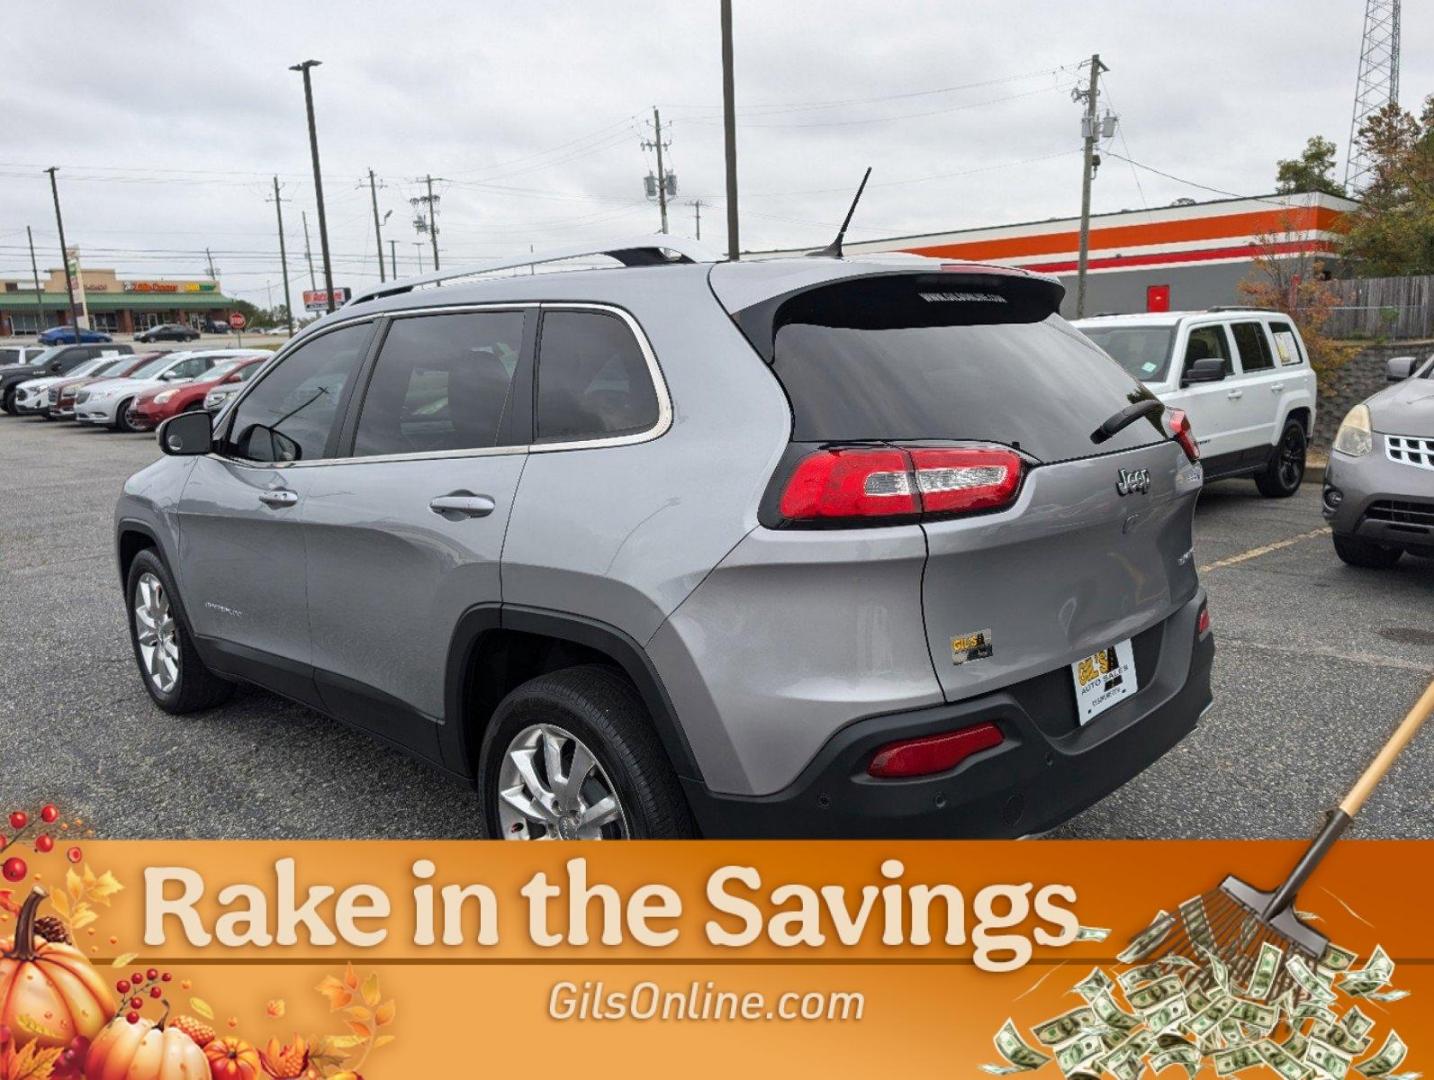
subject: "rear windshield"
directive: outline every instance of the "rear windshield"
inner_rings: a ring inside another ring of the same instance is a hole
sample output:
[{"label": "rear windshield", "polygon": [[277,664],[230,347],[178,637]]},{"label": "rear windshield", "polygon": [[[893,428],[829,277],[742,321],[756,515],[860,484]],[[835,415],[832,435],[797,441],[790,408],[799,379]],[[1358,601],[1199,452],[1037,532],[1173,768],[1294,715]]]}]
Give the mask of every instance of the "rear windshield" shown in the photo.
[{"label": "rear windshield", "polygon": [[1077,329],[1108,354],[1131,376],[1145,382],[1162,382],[1168,377],[1176,328],[1168,325],[1149,326],[1082,326]]},{"label": "rear windshield", "polygon": [[800,294],[783,304],[773,315],[772,365],[793,406],[795,442],[941,440],[984,441],[1014,446],[1046,463],[1129,449],[1165,439],[1158,413],[1129,426],[1104,443],[1096,444],[1090,436],[1103,422],[1128,405],[1153,395],[1052,311],[1060,296],[1046,285],[990,279],[975,286],[938,275],[893,276],[849,280]]}]

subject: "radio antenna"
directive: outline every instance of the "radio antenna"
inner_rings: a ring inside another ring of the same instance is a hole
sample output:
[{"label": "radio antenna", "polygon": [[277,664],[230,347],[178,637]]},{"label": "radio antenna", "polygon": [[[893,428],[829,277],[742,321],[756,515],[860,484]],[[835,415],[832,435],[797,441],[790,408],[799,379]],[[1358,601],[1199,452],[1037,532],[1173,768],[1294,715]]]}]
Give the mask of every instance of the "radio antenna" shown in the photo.
[{"label": "radio antenna", "polygon": [[868,165],[838,233],[832,242],[826,247],[818,251],[808,254],[815,257],[822,257],[843,258],[843,243],[846,232],[854,213],[863,193],[871,172],[871,167]]}]

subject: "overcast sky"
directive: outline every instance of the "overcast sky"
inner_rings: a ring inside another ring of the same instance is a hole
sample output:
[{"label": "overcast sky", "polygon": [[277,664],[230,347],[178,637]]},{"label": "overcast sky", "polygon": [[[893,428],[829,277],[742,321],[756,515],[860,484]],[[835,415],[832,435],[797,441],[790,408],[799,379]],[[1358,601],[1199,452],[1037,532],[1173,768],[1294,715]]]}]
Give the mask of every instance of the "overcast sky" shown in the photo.
[{"label": "overcast sky", "polygon": [[[316,265],[318,233],[300,76],[287,66],[316,57],[315,96],[336,285],[359,286],[378,279],[366,170],[375,170],[402,276],[418,271],[411,199],[423,174],[438,176],[440,247],[445,266],[545,245],[655,232],[659,210],[642,197],[652,106],[659,106],[679,189],[671,231],[693,235],[693,199],[702,199],[702,238],[725,248],[718,0],[527,0],[521,3],[367,0],[203,4],[138,0],[5,0],[0,139],[0,277],[28,274],[24,226],[34,226],[42,270],[60,261],[46,167],[57,164],[68,242],[81,246],[86,265],[114,267],[124,275],[201,275],[209,246],[226,292],[263,304],[281,291],[271,176],[281,181],[293,291],[307,287],[300,210],[307,210]],[[1198,3],[734,0],[743,248],[822,244],[829,240],[867,163],[874,176],[849,235],[861,239],[1072,215],[1079,210],[1079,108],[1068,95],[1092,51],[1109,64],[1102,104],[1121,116],[1111,151],[1209,188],[1249,195],[1273,190],[1274,164],[1319,132],[1346,149],[1364,5],[1363,0],[1202,0]],[[1096,212],[1220,196],[1107,157],[1094,188]],[[1405,4],[1401,101],[1411,110],[1434,87],[1434,32],[1434,5]]]}]

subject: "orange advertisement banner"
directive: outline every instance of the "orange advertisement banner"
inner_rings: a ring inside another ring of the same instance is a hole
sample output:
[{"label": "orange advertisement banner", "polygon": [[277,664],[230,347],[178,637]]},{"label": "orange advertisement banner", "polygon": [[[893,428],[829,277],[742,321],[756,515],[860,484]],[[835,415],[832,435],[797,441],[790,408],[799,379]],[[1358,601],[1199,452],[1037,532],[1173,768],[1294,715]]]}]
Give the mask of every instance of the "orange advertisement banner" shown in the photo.
[{"label": "orange advertisement banner", "polygon": [[[71,986],[44,1015],[22,1016],[23,979],[60,979],[54,965],[87,966],[108,992],[116,1020],[66,1058],[76,1076],[108,1076],[102,1058],[127,1054],[120,1036],[189,1051],[192,1037],[235,1078],[478,1076],[497,1068],[617,1068],[633,1076],[822,1073],[847,1077],[896,1066],[978,1076],[982,1064],[1004,1064],[991,1039],[1009,1018],[1033,1048],[1032,1027],[1082,1005],[1071,988],[1097,967],[1118,976],[1117,952],[1156,915],[1213,888],[1230,871],[1265,889],[1277,883],[1303,848],[1295,842],[637,843],[606,845],[351,841],[90,842],[73,865],[55,851],[5,894],[0,934],[11,936],[21,902],[38,886],[50,933],[69,928],[73,946],[55,942],[21,973],[14,960],[0,962],[0,1022],[38,1047],[57,1035],[79,994]],[[1390,1029],[1408,1046],[1407,1058],[1379,1076],[1407,1076],[1428,1062],[1428,1002],[1434,998],[1434,929],[1421,915],[1434,874],[1434,842],[1348,841],[1336,847],[1297,905],[1320,933],[1366,960],[1380,946],[1395,968],[1383,995],[1359,1003],[1376,1028],[1362,1040],[1373,1055]],[[1110,930],[1104,939],[1049,945],[1077,926]]]}]

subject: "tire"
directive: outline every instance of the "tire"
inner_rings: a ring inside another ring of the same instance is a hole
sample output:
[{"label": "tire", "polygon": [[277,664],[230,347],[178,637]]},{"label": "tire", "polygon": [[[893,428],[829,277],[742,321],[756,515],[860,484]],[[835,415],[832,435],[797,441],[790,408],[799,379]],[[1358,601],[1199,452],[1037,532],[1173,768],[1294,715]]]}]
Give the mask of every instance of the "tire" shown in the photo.
[{"label": "tire", "polygon": [[[512,690],[497,707],[486,730],[478,758],[482,834],[489,838],[520,839],[674,839],[694,836],[694,828],[682,790],[634,686],[617,671],[597,664],[564,669],[535,678]],[[563,782],[572,775],[574,759],[584,749],[594,762],[574,800],[569,799]],[[591,825],[580,822],[583,809],[594,809],[614,796],[618,812]],[[536,814],[540,804],[532,795],[535,786],[554,796],[560,814]],[[525,814],[500,795],[504,787],[514,789],[531,811]],[[549,780],[550,751],[557,744],[559,777]],[[526,753],[529,782],[517,763]]]},{"label": "tire", "polygon": [[133,404],[133,399],[126,399],[116,406],[114,421],[111,426],[114,431],[125,433],[132,433],[138,430],[130,421],[127,414],[129,409]]},{"label": "tire", "polygon": [[0,405],[7,414],[14,415],[18,415],[15,404],[16,390],[13,386],[5,390],[3,397],[3,401],[0,401]]},{"label": "tire", "polygon": [[[167,713],[184,714],[215,707],[225,701],[234,691],[233,684],[211,672],[204,664],[192,644],[191,632],[176,600],[178,594],[166,566],[153,549],[145,549],[136,556],[127,575],[125,598],[132,647],[142,682],[154,703]],[[140,607],[148,612],[149,625],[142,625]],[[155,642],[147,645],[146,638]]]},{"label": "tire", "polygon": [[1333,541],[1335,550],[1340,559],[1349,565],[1362,568],[1379,569],[1388,569],[1393,567],[1399,560],[1404,551],[1398,547],[1389,547],[1353,537],[1334,534]]},{"label": "tire", "polygon": [[1258,489],[1262,495],[1272,498],[1286,498],[1294,495],[1299,489],[1305,473],[1307,446],[1307,437],[1303,426],[1298,420],[1289,420],[1286,425],[1266,467],[1254,477]]}]

